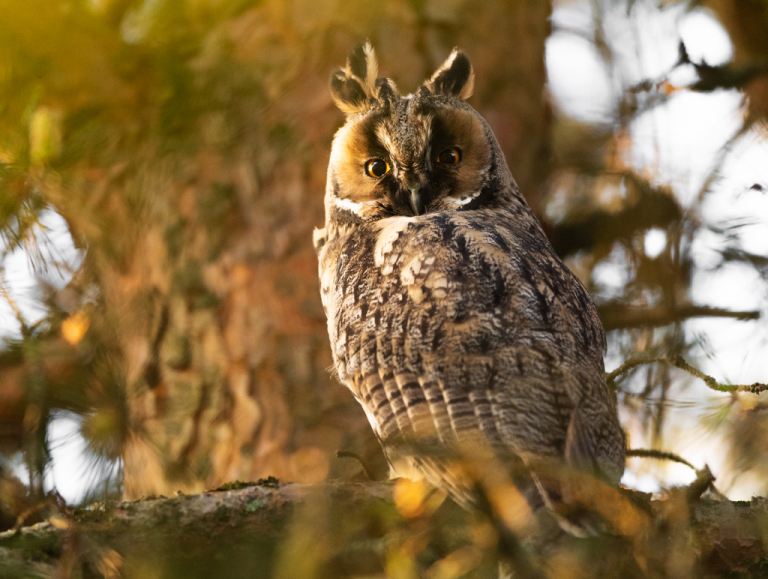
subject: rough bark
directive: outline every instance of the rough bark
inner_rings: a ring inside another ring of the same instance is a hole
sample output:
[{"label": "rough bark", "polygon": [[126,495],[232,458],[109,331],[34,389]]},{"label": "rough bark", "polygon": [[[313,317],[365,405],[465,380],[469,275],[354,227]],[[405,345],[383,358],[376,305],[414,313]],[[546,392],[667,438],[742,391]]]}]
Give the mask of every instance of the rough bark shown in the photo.
[{"label": "rough bark", "polygon": [[[428,543],[445,560],[475,544],[495,552],[494,542],[477,538],[485,532],[476,515],[469,515],[449,502],[431,513],[407,511],[401,499],[393,500],[393,483],[278,484],[271,480],[193,495],[183,495],[107,505],[97,503],[86,509],[56,513],[45,522],[0,534],[0,573],[5,578],[49,576],[67,571],[77,576],[136,577],[345,577],[366,573],[392,573],[392,558],[404,550],[415,560],[431,562],[417,554]],[[572,570],[586,565],[583,545],[589,545],[594,560],[611,560],[611,567],[599,576],[698,577],[763,577],[768,558],[765,539],[768,522],[768,502],[764,499],[741,502],[694,499],[687,503],[676,493],[649,503],[654,523],[652,536],[675,530],[667,544],[681,541],[682,552],[668,550],[664,564],[654,571],[652,562],[646,562],[646,575],[620,575],[643,557],[644,543],[654,543],[648,536],[572,539],[567,551],[560,540],[560,550],[547,565],[550,573],[557,570],[564,552],[579,555],[571,562]],[[475,558],[468,577],[484,576],[483,557]],[[438,537],[430,526],[452,524],[449,537]],[[630,499],[647,503],[648,496],[632,492]],[[410,517],[399,516],[395,504]]]}]

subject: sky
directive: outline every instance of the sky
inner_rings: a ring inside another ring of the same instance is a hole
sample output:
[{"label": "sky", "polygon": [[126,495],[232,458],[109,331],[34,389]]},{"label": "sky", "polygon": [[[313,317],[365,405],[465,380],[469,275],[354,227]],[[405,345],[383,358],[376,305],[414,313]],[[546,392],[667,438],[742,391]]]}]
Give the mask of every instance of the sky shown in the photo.
[{"label": "sky", "polygon": [[[620,7],[605,15],[607,37],[622,39],[622,50],[618,52],[619,66],[608,69],[590,40],[593,17],[587,0],[560,0],[552,16],[554,32],[548,41],[546,55],[550,89],[555,105],[568,115],[589,122],[613,122],[616,96],[625,85],[664,76],[678,59],[678,39],[683,39],[691,59],[718,66],[730,60],[733,50],[727,33],[714,18],[701,9],[691,13],[672,7],[662,13],[638,1],[629,19]],[[674,93],[668,103],[639,116],[631,126],[633,145],[628,163],[660,184],[672,184],[684,209],[694,202],[723,144],[739,130],[743,117],[742,98],[736,90],[702,94],[681,90]],[[703,229],[694,241],[693,254],[698,267],[692,285],[693,303],[738,310],[760,309],[764,318],[756,322],[699,318],[684,323],[689,336],[705,334],[709,340],[695,353],[695,363],[706,373],[731,383],[768,382],[768,365],[761,360],[768,344],[768,302],[765,284],[752,269],[738,265],[717,269],[719,237]],[[748,218],[748,223],[740,229],[742,249],[768,256],[768,194],[750,188],[754,183],[768,185],[768,139],[751,132],[735,143],[709,196],[704,200],[700,216],[705,224],[716,226]],[[727,444],[716,434],[710,434],[701,426],[701,417],[716,410],[729,396],[714,393],[697,380],[682,380],[673,393],[668,442],[673,450],[701,468],[706,462],[718,477],[718,486],[733,499],[747,499],[763,485],[747,476],[732,482],[727,469]],[[30,322],[44,315],[34,296],[36,274],[57,287],[64,287],[82,260],[82,252],[75,248],[63,219],[53,211],[45,211],[41,220],[41,252],[51,261],[65,265],[62,269],[35,273],[26,252],[20,249],[5,258],[5,284]],[[69,502],[78,502],[86,491],[88,466],[77,417],[62,413],[51,423],[52,465],[46,481],[49,488],[55,486]],[[658,491],[663,485],[689,483],[695,474],[685,466],[631,458],[623,483],[645,491]],[[596,281],[608,288],[622,284],[622,264],[608,260],[596,270]],[[640,425],[624,414],[622,418],[634,447],[650,447]],[[0,334],[18,334],[18,326],[9,307],[0,299]],[[644,240],[650,255],[664,248],[665,232],[651,229]],[[678,69],[669,80],[679,87],[696,80],[692,66]],[[605,369],[612,370],[623,361],[616,351],[609,350]]]},{"label": "sky", "polygon": [[[661,79],[678,60],[678,42],[682,37],[691,60],[716,65],[727,63],[734,51],[728,35],[718,21],[704,10],[689,12],[674,6],[662,13],[638,1],[630,18],[618,7],[604,19],[608,41],[621,37],[623,50],[618,52],[618,78],[612,77],[593,44],[579,35],[591,35],[593,20],[588,1],[562,1],[552,17],[555,31],[547,45],[547,66],[551,91],[558,107],[570,116],[592,122],[611,122],[617,89],[647,79]],[[692,207],[722,148],[740,129],[743,119],[742,96],[736,91],[719,91],[705,94],[682,90],[674,92],[668,102],[641,115],[632,123],[631,165],[644,175],[651,175],[656,185],[671,184],[683,208]],[[723,239],[703,227],[693,242],[692,254],[697,266],[692,285],[692,303],[735,310],[760,310],[763,318],[753,323],[721,318],[694,318],[683,325],[688,338],[706,334],[707,342],[692,353],[698,368],[722,382],[740,384],[768,381],[768,367],[764,360],[768,338],[766,283],[755,270],[739,264],[717,269],[720,259],[717,250]],[[741,249],[768,256],[768,194],[750,187],[755,184],[768,186],[768,141],[754,130],[735,142],[701,208],[700,217],[704,225],[715,226],[741,223]],[[727,445],[720,435],[710,433],[701,423],[701,418],[717,411],[731,396],[710,391],[700,380],[680,380],[673,392],[665,444],[699,468],[707,463],[718,478],[717,486],[733,500],[745,500],[765,489],[764,482],[748,476],[733,481],[727,465]],[[623,483],[645,491],[657,491],[664,485],[690,483],[696,475],[686,466],[634,458],[629,460]],[[623,285],[623,262],[608,260],[595,271],[596,282],[607,287]],[[651,447],[640,424],[631,422],[626,414],[622,417],[633,447]],[[651,229],[644,240],[649,254],[658,253],[665,245],[665,232]],[[680,87],[697,80],[692,65],[680,67],[668,80]],[[617,351],[609,349],[605,369],[610,372],[623,362]]]}]

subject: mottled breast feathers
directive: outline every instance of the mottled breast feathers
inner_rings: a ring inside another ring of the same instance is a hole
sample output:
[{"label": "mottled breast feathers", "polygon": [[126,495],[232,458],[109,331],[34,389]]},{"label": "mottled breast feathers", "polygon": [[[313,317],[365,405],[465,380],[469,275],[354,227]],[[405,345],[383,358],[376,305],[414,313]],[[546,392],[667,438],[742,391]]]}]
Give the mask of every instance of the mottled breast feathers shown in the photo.
[{"label": "mottled breast feathers", "polygon": [[327,314],[330,341],[339,378],[359,400],[395,471],[423,476],[461,500],[467,496],[439,456],[473,444],[489,447],[500,460],[529,462],[543,456],[592,467],[616,484],[624,468],[624,442],[614,403],[603,377],[604,332],[589,293],[556,255],[511,176],[497,142],[486,122],[464,100],[471,92],[473,73],[467,57],[457,50],[414,95],[400,96],[392,80],[378,78],[372,49],[367,44],[353,51],[346,66],[332,76],[332,94],[348,118],[334,139],[328,173],[325,228],[314,233],[318,250],[323,304]]}]

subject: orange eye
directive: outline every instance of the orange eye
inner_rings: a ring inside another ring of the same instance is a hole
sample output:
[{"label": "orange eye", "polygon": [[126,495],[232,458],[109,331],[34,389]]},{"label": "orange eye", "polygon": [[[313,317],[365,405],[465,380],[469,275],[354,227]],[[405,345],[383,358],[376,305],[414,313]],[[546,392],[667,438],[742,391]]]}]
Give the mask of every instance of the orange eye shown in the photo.
[{"label": "orange eye", "polygon": [[440,152],[437,158],[437,163],[450,164],[458,164],[461,160],[461,150],[456,147],[450,147]]},{"label": "orange eye", "polygon": [[367,161],[365,165],[365,171],[367,175],[373,178],[377,179],[382,177],[390,171],[390,167],[388,163],[381,159],[372,159]]}]

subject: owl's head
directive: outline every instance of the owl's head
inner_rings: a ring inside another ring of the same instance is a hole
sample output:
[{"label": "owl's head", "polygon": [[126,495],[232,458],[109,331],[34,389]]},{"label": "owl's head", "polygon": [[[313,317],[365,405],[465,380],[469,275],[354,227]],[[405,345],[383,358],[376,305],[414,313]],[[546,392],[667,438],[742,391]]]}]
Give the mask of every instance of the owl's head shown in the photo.
[{"label": "owl's head", "polygon": [[429,79],[413,94],[401,96],[394,82],[387,78],[378,78],[376,58],[370,43],[357,47],[349,56],[346,67],[335,71],[330,81],[333,99],[347,116],[345,125],[338,131],[334,139],[329,167],[326,206],[329,220],[345,222],[371,221],[392,216],[416,216],[442,211],[462,211],[521,200],[494,135],[485,121],[465,100],[471,95],[474,83],[474,73],[468,57],[456,49]]}]

